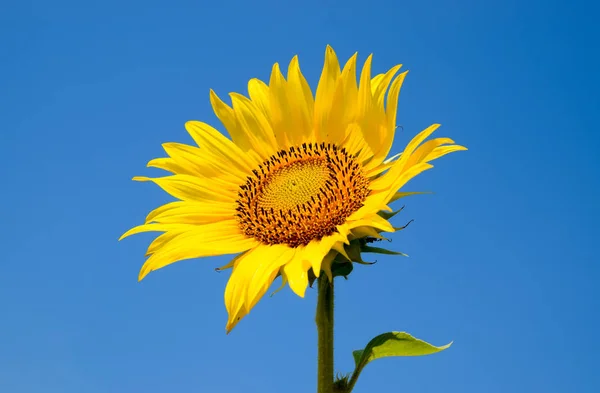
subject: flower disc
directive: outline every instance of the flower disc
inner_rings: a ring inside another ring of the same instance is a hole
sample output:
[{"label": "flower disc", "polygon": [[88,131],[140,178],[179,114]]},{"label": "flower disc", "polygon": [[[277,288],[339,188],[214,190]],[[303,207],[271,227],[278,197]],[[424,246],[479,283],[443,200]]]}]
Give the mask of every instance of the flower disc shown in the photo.
[{"label": "flower disc", "polygon": [[268,245],[283,244],[293,247],[309,244],[313,240],[318,240],[337,231],[336,227],[344,223],[349,216],[360,208],[369,193],[368,180],[362,172],[361,165],[343,148],[339,149],[336,145],[323,143],[319,145],[305,143],[298,147],[291,147],[287,150],[281,150],[260,165],[240,188],[237,204],[237,216],[244,234]]}]

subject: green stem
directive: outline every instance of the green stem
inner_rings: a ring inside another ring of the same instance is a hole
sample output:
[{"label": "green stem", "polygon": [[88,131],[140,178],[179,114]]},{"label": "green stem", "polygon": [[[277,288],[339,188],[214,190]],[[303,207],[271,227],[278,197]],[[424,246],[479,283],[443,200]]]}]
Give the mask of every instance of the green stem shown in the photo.
[{"label": "green stem", "polygon": [[318,279],[318,295],[316,315],[316,320],[318,336],[318,393],[333,393],[334,373],[334,353],[333,349],[334,337],[334,288],[333,283],[329,281],[326,275],[322,274]]},{"label": "green stem", "polygon": [[348,393],[352,392],[357,381],[359,375],[362,370],[362,367],[356,369],[355,370],[352,374],[347,386],[346,391]]}]

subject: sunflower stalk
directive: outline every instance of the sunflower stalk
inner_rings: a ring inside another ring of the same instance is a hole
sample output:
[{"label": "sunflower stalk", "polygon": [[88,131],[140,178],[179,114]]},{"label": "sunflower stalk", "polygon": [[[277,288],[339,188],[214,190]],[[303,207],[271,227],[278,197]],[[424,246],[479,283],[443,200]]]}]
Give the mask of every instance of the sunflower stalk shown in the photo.
[{"label": "sunflower stalk", "polygon": [[318,279],[318,295],[316,315],[315,319],[317,327],[318,339],[318,388],[317,393],[332,393],[334,384],[334,287],[333,282],[329,280],[324,273]]}]

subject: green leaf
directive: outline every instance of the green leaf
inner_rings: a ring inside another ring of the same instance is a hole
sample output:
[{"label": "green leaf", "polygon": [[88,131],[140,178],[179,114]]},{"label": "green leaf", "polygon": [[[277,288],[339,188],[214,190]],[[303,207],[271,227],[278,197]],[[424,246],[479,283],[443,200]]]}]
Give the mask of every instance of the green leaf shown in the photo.
[{"label": "green leaf", "polygon": [[387,357],[410,356],[422,356],[437,353],[450,347],[452,342],[446,345],[438,347],[416,338],[405,332],[388,332],[375,337],[367,345],[364,349],[353,351],[353,355],[356,366],[349,383],[349,387],[348,392],[350,392],[357,380],[359,375],[364,367],[370,362],[376,359]]},{"label": "green leaf", "polygon": [[393,226],[394,230],[399,231],[403,230],[409,226],[414,220],[412,218],[411,220],[404,225],[405,226],[399,227],[394,227]]},{"label": "green leaf", "polygon": [[363,260],[361,255],[362,247],[360,241],[355,240],[350,242],[350,244],[345,246],[346,253],[352,262],[354,262],[365,265],[371,265],[375,262],[367,262]]},{"label": "green leaf", "polygon": [[439,352],[446,349],[451,346],[452,342],[446,345],[438,347],[432,345],[426,342],[416,338],[405,332],[388,332],[380,335],[372,339],[367,345],[364,350],[358,350],[353,352],[356,365],[364,367],[368,363],[373,360],[384,357],[399,356],[418,356],[427,355]]},{"label": "green leaf", "polygon": [[396,192],[392,198],[391,197],[390,203],[402,198],[409,196],[415,195],[426,194],[432,194],[432,192]]},{"label": "green leaf", "polygon": [[362,252],[369,253],[375,253],[389,255],[398,255],[408,257],[408,255],[401,252],[394,251],[385,249],[383,248],[367,246],[362,246],[361,248]]},{"label": "green leaf", "polygon": [[353,268],[353,264],[349,261],[341,262],[334,261],[332,264],[331,268],[332,274],[333,277],[342,276],[346,278],[352,272]]},{"label": "green leaf", "polygon": [[391,219],[393,217],[400,212],[406,207],[404,206],[401,207],[401,208],[395,211],[390,212],[384,211],[379,211],[377,214],[383,218],[387,220]]}]

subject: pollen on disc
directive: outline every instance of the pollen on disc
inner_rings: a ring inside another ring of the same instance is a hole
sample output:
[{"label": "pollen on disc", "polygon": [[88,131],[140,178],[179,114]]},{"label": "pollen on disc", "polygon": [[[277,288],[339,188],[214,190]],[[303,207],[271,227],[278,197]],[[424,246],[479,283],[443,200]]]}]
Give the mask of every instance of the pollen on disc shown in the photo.
[{"label": "pollen on disc", "polygon": [[350,215],[361,207],[369,193],[368,182],[359,163],[343,149],[339,149],[334,145],[323,143],[319,145],[307,144],[280,151],[261,164],[240,188],[238,195],[237,217],[241,228],[246,235],[255,238],[265,244],[286,244],[292,247],[308,244],[312,239],[320,239],[335,232],[337,225],[343,224]]}]

